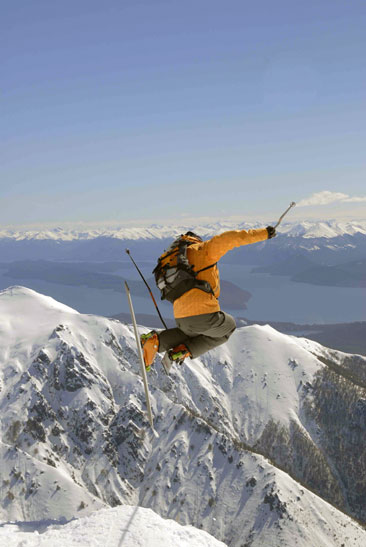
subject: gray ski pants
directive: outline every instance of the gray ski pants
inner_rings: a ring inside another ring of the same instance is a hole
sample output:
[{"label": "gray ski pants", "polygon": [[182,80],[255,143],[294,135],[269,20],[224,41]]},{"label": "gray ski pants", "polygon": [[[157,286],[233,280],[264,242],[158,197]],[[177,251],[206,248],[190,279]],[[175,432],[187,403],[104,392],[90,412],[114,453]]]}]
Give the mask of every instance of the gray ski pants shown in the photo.
[{"label": "gray ski pants", "polygon": [[235,319],[230,315],[222,311],[217,312],[192,316],[176,319],[177,327],[169,329],[159,332],[159,352],[163,352],[173,348],[180,344],[184,343],[191,353],[193,358],[197,357],[210,350],[226,342],[229,338],[236,328]]}]

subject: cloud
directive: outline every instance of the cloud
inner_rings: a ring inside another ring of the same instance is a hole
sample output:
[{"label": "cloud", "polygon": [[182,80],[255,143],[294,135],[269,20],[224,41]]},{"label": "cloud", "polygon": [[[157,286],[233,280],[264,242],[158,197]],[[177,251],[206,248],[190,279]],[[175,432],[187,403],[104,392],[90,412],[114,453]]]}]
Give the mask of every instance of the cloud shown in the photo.
[{"label": "cloud", "polygon": [[366,202],[366,197],[349,197],[346,199],[342,201],[349,203],[353,203]]},{"label": "cloud", "polygon": [[366,197],[352,197],[347,194],[339,192],[321,191],[313,194],[309,197],[304,199],[297,203],[298,207],[306,206],[319,205],[327,205],[333,203],[355,203],[366,202]]}]

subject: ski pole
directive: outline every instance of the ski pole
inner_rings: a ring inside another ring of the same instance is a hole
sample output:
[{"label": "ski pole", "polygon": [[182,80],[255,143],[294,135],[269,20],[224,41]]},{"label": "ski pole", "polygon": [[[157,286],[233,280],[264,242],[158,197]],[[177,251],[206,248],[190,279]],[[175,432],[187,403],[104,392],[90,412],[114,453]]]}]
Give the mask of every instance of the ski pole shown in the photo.
[{"label": "ski pole", "polygon": [[129,249],[126,249],[126,252],[130,258],[137,270],[147,288],[152,299],[157,312],[163,324],[165,329],[167,329],[168,328],[161,314],[151,289],[148,284],[139,268],[130,253]]},{"label": "ski pole", "polygon": [[285,215],[288,213],[290,209],[296,205],[296,203],[292,201],[290,205],[286,210],[280,217],[278,221],[274,227],[276,229],[281,222]]}]

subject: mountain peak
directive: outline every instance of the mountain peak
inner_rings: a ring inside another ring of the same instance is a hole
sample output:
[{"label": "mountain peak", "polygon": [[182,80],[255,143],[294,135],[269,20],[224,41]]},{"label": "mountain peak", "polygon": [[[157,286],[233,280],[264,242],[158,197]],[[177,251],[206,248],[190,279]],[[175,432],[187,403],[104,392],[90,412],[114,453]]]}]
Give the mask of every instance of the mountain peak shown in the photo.
[{"label": "mountain peak", "polygon": [[244,544],[290,544],[294,536],[301,547],[312,544],[326,545],[326,537],[337,537],[339,546],[352,536],[355,546],[365,545],[365,530],[325,500],[365,522],[366,514],[363,502],[366,485],[365,472],[358,455],[365,450],[364,430],[365,400],[363,394],[365,359],[333,351],[313,342],[280,333],[268,325],[238,328],[226,344],[165,374],[158,359],[149,376],[149,387],[158,440],[152,433],[146,417],[146,402],[132,327],[101,317],[80,314],[24,287],[13,287],[0,293],[0,403],[2,410],[0,451],[3,485],[0,512],[2,520],[70,519],[76,515],[83,517],[102,507],[126,504],[143,505],[166,517],[199,527],[233,547]]},{"label": "mountain peak", "polygon": [[3,309],[11,300],[11,306],[15,306],[15,299],[24,308],[23,312],[24,314],[31,311],[34,307],[43,308],[47,310],[58,312],[77,314],[78,312],[72,308],[61,303],[51,297],[41,294],[34,290],[23,286],[14,285],[0,291],[0,305]]},{"label": "mountain peak", "polygon": [[80,315],[77,311],[63,304],[48,296],[43,295],[31,289],[20,286],[12,286],[8,288],[0,291],[0,315],[1,319],[0,340],[0,347],[6,345],[11,341],[11,344],[22,343],[26,340],[30,342],[35,339],[47,337],[52,330],[62,321]]}]

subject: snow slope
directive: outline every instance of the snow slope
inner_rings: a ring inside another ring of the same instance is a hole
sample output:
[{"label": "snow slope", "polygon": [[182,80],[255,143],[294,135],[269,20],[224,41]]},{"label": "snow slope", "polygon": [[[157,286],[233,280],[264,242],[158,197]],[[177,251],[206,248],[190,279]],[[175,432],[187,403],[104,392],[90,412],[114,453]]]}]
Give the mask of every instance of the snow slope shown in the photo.
[{"label": "snow slope", "polygon": [[[0,293],[0,373],[1,445],[0,518],[5,522],[82,517],[111,506],[126,504],[152,508],[159,515],[201,528],[230,546],[251,545],[292,545],[295,537],[299,546],[346,545],[350,538],[356,547],[366,543],[366,531],[348,516],[325,501],[322,496],[347,511],[361,516],[364,487],[361,476],[354,476],[351,452],[361,445],[365,429],[360,382],[355,392],[348,386],[354,408],[352,437],[336,432],[350,451],[323,453],[328,431],[317,419],[334,422],[330,414],[322,414],[315,402],[323,374],[328,370],[327,359],[341,369],[346,358],[349,367],[353,367],[353,357],[329,350],[313,342],[281,334],[269,326],[253,326],[237,329],[229,342],[199,359],[191,360],[167,377],[158,363],[149,376],[149,381],[158,439],[151,433],[146,416],[143,390],[132,327],[105,318],[82,314],[24,287],[12,287]],[[335,387],[336,413],[342,402],[341,385]],[[361,357],[357,357],[357,371],[365,365]],[[325,386],[331,386],[331,378],[325,377]],[[344,416],[348,415],[348,407],[342,406]],[[349,470],[350,474],[340,479],[341,474]],[[350,381],[341,375],[342,383]]]},{"label": "snow slope", "polygon": [[0,526],[0,544],[9,547],[105,547],[158,547],[174,545],[181,547],[219,547],[225,545],[203,531],[198,530],[190,526],[183,526],[172,520],[162,519],[151,510],[132,506],[122,506],[117,508],[100,510],[87,517],[72,520],[66,524],[24,523],[9,524]]}]

